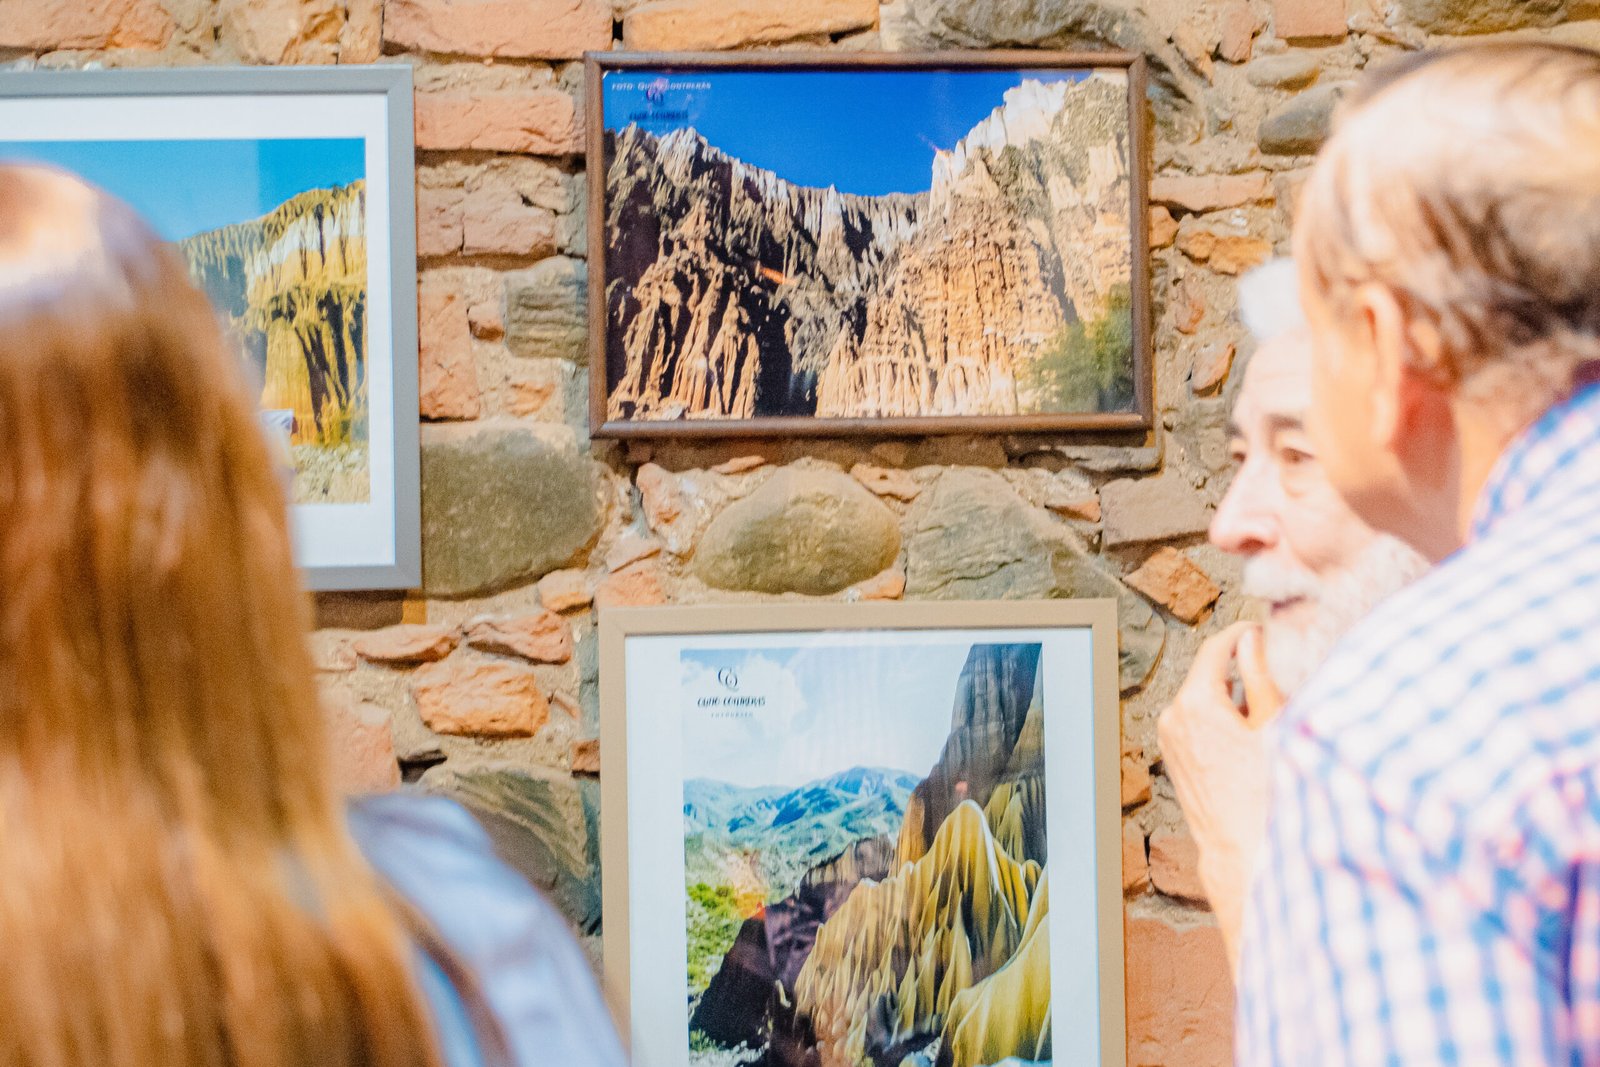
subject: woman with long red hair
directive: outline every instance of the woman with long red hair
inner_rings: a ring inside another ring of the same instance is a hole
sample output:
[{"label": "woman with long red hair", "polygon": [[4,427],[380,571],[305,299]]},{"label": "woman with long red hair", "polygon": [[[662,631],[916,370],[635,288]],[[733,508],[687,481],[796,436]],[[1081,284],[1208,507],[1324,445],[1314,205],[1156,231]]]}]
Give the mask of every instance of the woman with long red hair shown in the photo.
[{"label": "woman with long red hair", "polygon": [[457,1067],[539,1063],[617,1067],[623,1056],[581,953],[552,910],[494,859],[469,816],[448,801],[394,796],[349,816],[330,780],[323,720],[307,645],[310,605],[294,574],[283,485],[244,382],[208,303],[189,281],[180,258],[120,202],[64,173],[0,166],[0,947],[0,1067]]}]

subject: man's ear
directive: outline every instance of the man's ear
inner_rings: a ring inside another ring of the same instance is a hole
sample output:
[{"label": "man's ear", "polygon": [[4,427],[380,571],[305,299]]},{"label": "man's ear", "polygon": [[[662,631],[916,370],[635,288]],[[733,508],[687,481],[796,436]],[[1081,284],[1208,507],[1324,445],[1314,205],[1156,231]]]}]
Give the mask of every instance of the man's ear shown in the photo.
[{"label": "man's ear", "polygon": [[1374,285],[1368,306],[1375,351],[1374,408],[1374,432],[1377,440],[1396,460],[1413,484],[1431,491],[1443,491],[1455,474],[1452,421],[1448,390],[1442,389],[1443,339],[1435,324],[1428,319],[1407,315],[1400,300],[1386,287]]},{"label": "man's ear", "polygon": [[1411,340],[1402,306],[1391,289],[1375,281],[1360,285],[1353,295],[1351,328],[1365,333],[1363,348],[1371,353],[1371,407],[1368,424],[1373,443],[1388,451],[1395,451],[1405,436],[1408,419],[1407,403],[1411,376],[1408,355]]}]

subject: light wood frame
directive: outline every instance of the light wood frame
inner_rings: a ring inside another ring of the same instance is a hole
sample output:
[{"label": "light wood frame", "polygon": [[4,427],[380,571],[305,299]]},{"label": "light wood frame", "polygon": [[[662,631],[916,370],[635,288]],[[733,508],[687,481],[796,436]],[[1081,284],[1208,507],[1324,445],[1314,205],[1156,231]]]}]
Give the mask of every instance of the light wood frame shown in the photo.
[{"label": "light wood frame", "polygon": [[[1088,629],[1092,644],[1094,851],[1099,1007],[1099,1067],[1123,1067],[1126,1055],[1120,777],[1121,740],[1116,603],[1108,599],[1078,600],[845,604],[775,604],[612,609],[601,614],[599,665],[603,769],[601,827],[604,967],[605,990],[624,1036],[631,1038],[630,760],[627,697],[627,641],[636,637],[883,631]],[[678,1067],[682,1065],[650,1057],[650,1067]]]},{"label": "light wood frame", "polygon": [[[588,194],[590,422],[592,436],[599,438],[723,438],[1147,430],[1153,426],[1153,373],[1148,218],[1149,137],[1147,127],[1145,58],[1132,52],[1043,51],[1019,50],[918,53],[591,53],[585,54]],[[1129,157],[1131,269],[1130,284],[1133,343],[1134,409],[1126,412],[864,418],[762,417],[747,419],[613,420],[608,417],[607,288],[605,224],[606,171],[603,79],[606,72],[630,70],[711,71],[829,71],[872,70],[929,71],[1012,69],[1125,69],[1129,112]]]}]

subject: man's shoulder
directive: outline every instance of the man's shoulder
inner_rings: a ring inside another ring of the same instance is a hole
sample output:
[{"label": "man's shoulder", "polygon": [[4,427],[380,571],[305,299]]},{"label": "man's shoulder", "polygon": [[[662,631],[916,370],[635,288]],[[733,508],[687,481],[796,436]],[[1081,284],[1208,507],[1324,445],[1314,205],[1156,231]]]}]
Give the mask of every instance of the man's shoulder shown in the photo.
[{"label": "man's shoulder", "polygon": [[1285,715],[1285,743],[1345,765],[1398,803],[1418,805],[1433,799],[1452,807],[1515,802],[1516,788],[1533,788],[1579,758],[1600,755],[1600,504],[1590,500],[1588,510],[1561,508],[1502,526],[1495,535],[1473,543],[1385,603],[1348,635]]}]

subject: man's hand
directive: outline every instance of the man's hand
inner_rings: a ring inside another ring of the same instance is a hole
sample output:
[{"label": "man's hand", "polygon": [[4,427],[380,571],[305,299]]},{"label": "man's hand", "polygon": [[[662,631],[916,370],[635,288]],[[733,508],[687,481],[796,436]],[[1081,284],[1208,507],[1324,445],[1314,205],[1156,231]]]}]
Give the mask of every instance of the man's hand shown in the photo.
[{"label": "man's hand", "polygon": [[[1261,727],[1277,715],[1285,701],[1267,670],[1260,626],[1243,622],[1232,626],[1203,643],[1175,700],[1159,717],[1158,738],[1165,766],[1199,851],[1199,874],[1217,919],[1231,964],[1237,967],[1239,934],[1249,878],[1266,830],[1268,777]],[[1236,662],[1245,693],[1245,707],[1239,707],[1232,697],[1232,667]]]}]

